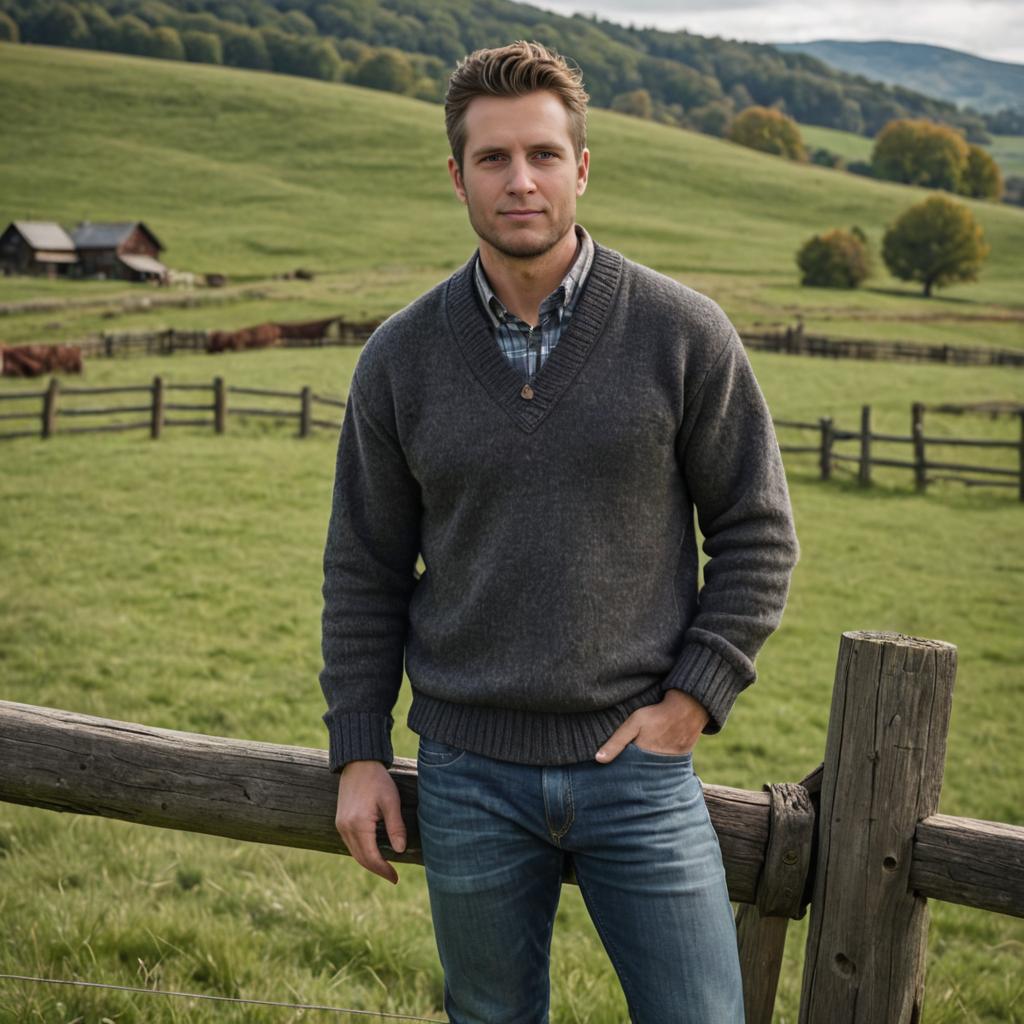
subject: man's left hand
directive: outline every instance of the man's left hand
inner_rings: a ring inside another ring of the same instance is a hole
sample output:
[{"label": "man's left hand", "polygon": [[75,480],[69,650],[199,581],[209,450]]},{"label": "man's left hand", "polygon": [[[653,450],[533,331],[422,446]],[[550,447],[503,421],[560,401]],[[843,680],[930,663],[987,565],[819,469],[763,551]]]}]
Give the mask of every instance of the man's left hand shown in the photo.
[{"label": "man's left hand", "polygon": [[668,754],[682,754],[690,752],[696,744],[710,715],[697,700],[680,690],[672,688],[666,691],[661,703],[638,709],[628,716],[596,753],[596,760],[605,764],[613,761],[630,742],[635,741],[638,747],[652,752]]}]

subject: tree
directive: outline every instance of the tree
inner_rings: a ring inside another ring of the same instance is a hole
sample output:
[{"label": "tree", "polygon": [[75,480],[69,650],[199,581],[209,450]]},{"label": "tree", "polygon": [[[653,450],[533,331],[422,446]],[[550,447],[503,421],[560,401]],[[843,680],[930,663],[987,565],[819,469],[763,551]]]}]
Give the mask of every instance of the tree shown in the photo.
[{"label": "tree", "polygon": [[960,134],[950,127],[925,120],[897,119],[888,123],[877,136],[872,155],[872,165],[877,178],[958,192],[967,165],[969,152],[968,144]]},{"label": "tree", "polygon": [[355,84],[370,88],[404,94],[410,92],[416,84],[416,75],[409,58],[399,51],[385,48],[374,52],[359,64],[350,80]]},{"label": "tree", "polygon": [[967,163],[962,177],[961,186],[962,194],[976,198],[1000,200],[1003,192],[1003,178],[999,166],[989,153],[977,145],[970,145]]},{"label": "tree", "polygon": [[611,109],[617,112],[642,119],[651,119],[653,115],[653,103],[649,92],[645,89],[637,89],[616,95],[612,102]]},{"label": "tree", "polygon": [[117,37],[115,41],[115,48],[119,52],[144,56],[149,54],[152,45],[150,29],[146,23],[134,15],[128,14],[116,19]]},{"label": "tree", "polygon": [[91,40],[88,26],[79,11],[68,3],[59,2],[41,10],[36,14],[30,15],[24,35],[27,42],[61,46],[86,47],[90,45]]},{"label": "tree", "polygon": [[0,11],[0,41],[19,42],[19,31],[17,23],[5,11]]},{"label": "tree", "polygon": [[743,111],[733,119],[729,132],[731,140],[747,147],[801,161],[807,158],[797,123],[779,110],[760,106],[752,106]]},{"label": "tree", "polygon": [[271,61],[262,35],[256,30],[225,23],[220,30],[223,52],[223,63],[235,67],[266,70],[271,69]]},{"label": "tree", "polygon": [[223,60],[222,47],[219,36],[213,33],[195,30],[186,30],[181,33],[182,42],[184,46],[187,60],[191,62],[214,64],[221,64]]},{"label": "tree", "polygon": [[172,60],[185,60],[185,50],[178,31],[170,26],[160,26],[151,31],[149,56]]},{"label": "tree", "polygon": [[855,288],[870,274],[869,255],[864,234],[857,227],[848,232],[840,229],[833,229],[822,235],[816,235],[806,241],[795,257],[802,273],[801,284],[807,286],[842,288]]},{"label": "tree", "polygon": [[731,99],[716,100],[687,111],[686,116],[686,121],[688,125],[701,132],[720,137],[726,137],[733,115],[733,104]]},{"label": "tree", "polygon": [[975,280],[981,265],[991,249],[984,240],[982,230],[967,207],[945,196],[935,195],[906,210],[886,231],[883,241],[883,258],[891,274],[903,280],[923,282],[925,298],[930,296],[932,288],[954,282]]}]

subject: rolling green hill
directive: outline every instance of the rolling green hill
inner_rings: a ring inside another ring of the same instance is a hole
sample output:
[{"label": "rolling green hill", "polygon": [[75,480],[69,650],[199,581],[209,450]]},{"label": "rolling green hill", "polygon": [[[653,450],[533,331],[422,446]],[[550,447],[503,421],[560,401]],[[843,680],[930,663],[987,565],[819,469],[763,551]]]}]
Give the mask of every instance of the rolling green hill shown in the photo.
[{"label": "rolling green hill", "polygon": [[[105,327],[230,326],[255,320],[334,311],[385,314],[461,263],[475,243],[444,173],[446,146],[439,107],[395,95],[283,76],[66,49],[0,45],[0,90],[8,99],[0,108],[0,219],[145,220],[165,244],[168,265],[185,270],[226,272],[234,281],[265,279],[303,264],[322,276],[313,284],[274,282],[268,299],[219,308],[126,314],[113,319],[101,310],[4,318],[0,335],[10,341],[74,337]],[[712,294],[744,325],[785,323],[800,313],[808,324],[836,334],[995,344],[1023,344],[1019,284],[1024,268],[1024,212],[990,203],[970,203],[994,250],[978,284],[953,287],[928,303],[880,271],[869,289],[855,292],[800,289],[792,254],[807,236],[835,225],[860,224],[877,248],[886,224],[925,192],[780,160],[712,138],[595,110],[591,122],[592,178],[579,215],[600,240]],[[0,302],[35,294],[31,281],[0,279]],[[82,295],[89,285],[77,284],[68,294]]]},{"label": "rolling green hill", "polygon": [[916,91],[980,111],[992,111],[1020,106],[1024,90],[1024,65],[990,60],[957,50],[932,45],[882,41],[819,40],[805,43],[777,44],[777,48],[784,51],[805,53],[849,74],[860,75]]}]

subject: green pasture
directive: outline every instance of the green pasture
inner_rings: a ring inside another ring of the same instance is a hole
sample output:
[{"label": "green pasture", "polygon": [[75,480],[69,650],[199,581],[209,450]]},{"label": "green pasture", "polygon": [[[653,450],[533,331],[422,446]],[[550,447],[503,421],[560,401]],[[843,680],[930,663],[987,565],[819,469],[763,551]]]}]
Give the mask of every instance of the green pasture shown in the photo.
[{"label": "green pasture", "polygon": [[[38,298],[61,303],[53,310],[0,314],[0,341],[64,341],[103,331],[236,327],[268,320],[385,316],[463,263],[474,240],[447,183],[441,109],[392,95],[280,76],[63,49],[0,45],[0,219],[144,219],[166,245],[169,266],[228,274],[227,290],[196,289],[187,308],[160,304],[178,291],[108,282],[50,282],[0,277],[0,306]],[[337,436],[328,429],[300,442],[289,425],[231,415],[226,437],[205,429],[169,428],[158,443],[141,433],[0,441],[0,698],[171,728],[324,748],[318,675],[321,565]],[[340,858],[0,804],[0,971],[441,1017],[441,983],[421,868],[402,865],[397,889]],[[697,768],[705,781],[746,787],[799,778],[821,761],[838,639],[844,629],[898,630],[957,643],[960,659],[941,811],[1021,823],[1024,633],[1020,628],[1024,508],[1012,492],[941,483],[917,496],[908,470],[876,470],[876,487],[862,492],[846,471],[822,483],[812,455],[786,456],[802,553],[783,625],[759,658],[760,681],[742,697],[725,731],[700,743]],[[877,249],[886,224],[924,192],[764,156],[718,140],[596,110],[591,120],[592,179],[579,216],[599,240],[714,296],[744,330],[794,323],[837,336],[1024,347],[1024,210],[971,202],[994,250],[979,282],[950,288],[929,301],[880,270],[859,292],[799,288],[792,253],[810,233],[858,223]],[[806,359],[753,353],[751,358],[775,416],[857,429],[861,404],[872,404],[876,431],[907,434],[912,402],[1024,401],[1024,371]],[[1022,1024],[1021,921],[937,903],[933,908],[925,1018],[931,1024]],[[88,361],[80,384],[199,383],[221,374],[229,383],[345,397],[358,348],[332,348]],[[0,981],[0,1022],[281,1022],[313,1019],[311,1014]],[[564,890],[554,942],[552,1024],[618,1024],[627,1016],[617,982],[575,887]],[[927,416],[927,435],[1019,440],[1018,420]],[[792,926],[775,1024],[795,1023],[805,923]],[[407,686],[396,710],[396,752],[414,757],[416,737],[406,729]],[[0,395],[42,388],[41,382],[1,380]],[[814,443],[814,434],[780,430],[782,443]],[[300,266],[316,271],[315,281],[277,279]],[[1011,451],[970,457],[1012,467]],[[877,454],[906,459],[907,447],[877,445]]]},{"label": "green pasture", "polygon": [[1024,176],[1024,136],[1010,136],[996,135],[988,148],[990,153],[1002,169],[1004,176]]},{"label": "green pasture", "polygon": [[[266,299],[190,309],[124,310],[113,298],[110,284],[95,286],[96,306],[0,317],[0,341],[67,341],[102,330],[235,326],[298,316],[386,314],[465,260],[474,240],[447,180],[441,108],[398,96],[283,76],[66,49],[0,44],[0,129],[6,144],[0,154],[0,219],[143,219],[162,238],[167,264],[180,270],[225,272],[232,283],[268,286]],[[741,327],[788,325],[801,315],[809,329],[841,335],[1024,347],[1024,307],[1019,286],[1024,270],[1024,210],[971,201],[993,250],[978,283],[956,285],[925,301],[917,287],[890,279],[878,257],[875,276],[858,292],[800,288],[793,254],[807,237],[835,226],[860,225],[877,251],[886,226],[925,191],[788,162],[712,138],[597,110],[591,118],[592,177],[579,216],[599,240],[713,295]],[[0,279],[0,305],[37,294],[24,279]],[[301,266],[317,272],[314,283],[268,280]],[[77,303],[92,285],[78,283],[65,291]],[[50,297],[61,289],[44,283],[38,294]]]},{"label": "green pasture", "polygon": [[[170,429],[158,443],[136,434],[0,442],[0,563],[0,660],[5,698],[171,728],[317,747],[326,745],[318,683],[321,555],[330,498],[336,437],[330,430],[300,442],[288,426],[231,419],[227,436],[190,428]],[[349,860],[0,804],[0,971],[441,1016],[441,985],[421,868],[400,866],[401,883],[393,889]],[[1024,727],[1024,636],[1018,626],[1024,562],[1020,504],[1009,491],[967,491],[949,482],[916,496],[906,472],[881,473],[878,487],[862,492],[844,476],[827,485],[816,479],[813,456],[786,459],[802,550],[784,623],[759,658],[760,680],[740,701],[726,729],[698,746],[698,770],[706,781],[748,787],[800,777],[822,758],[838,636],[845,629],[889,629],[957,643],[960,658],[941,811],[1020,823],[1021,732]],[[1024,377],[1009,371],[826,361],[754,353],[754,366],[776,416],[801,419],[828,415],[853,428],[862,402],[872,402],[880,431],[907,432],[910,401],[1024,400]],[[1024,985],[1018,969],[1024,928],[1016,919],[934,904],[925,1019],[934,1024],[1009,1024],[1023,1020]],[[229,383],[296,390],[308,382],[323,394],[345,397],[357,348],[91,361],[82,383],[199,382],[221,373]],[[296,1013],[0,981],[0,1022],[100,1021],[298,1021]],[[622,996],[577,890],[566,887],[559,913],[552,965],[554,1024],[616,1024],[626,1018]],[[792,926],[776,1021],[795,1022],[804,923]],[[1016,422],[933,417],[929,433],[1015,438]],[[397,753],[415,756],[415,737],[404,726],[407,686],[396,711]],[[35,386],[4,380],[4,394]]]},{"label": "green pasture", "polygon": [[800,133],[807,149],[823,148],[839,155],[847,162],[860,161],[870,162],[874,143],[874,139],[854,133],[820,126],[800,124]]}]

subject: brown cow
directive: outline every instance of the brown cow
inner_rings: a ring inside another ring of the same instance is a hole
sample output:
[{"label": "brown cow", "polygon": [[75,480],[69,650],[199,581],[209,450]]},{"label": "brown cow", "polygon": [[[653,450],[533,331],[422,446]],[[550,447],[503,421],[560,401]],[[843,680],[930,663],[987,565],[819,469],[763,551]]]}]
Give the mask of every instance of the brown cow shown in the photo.
[{"label": "brown cow", "polygon": [[270,347],[279,345],[281,337],[280,326],[270,323],[266,323],[233,331],[211,331],[207,338],[206,350],[209,354],[227,351],[241,351],[246,349]]},{"label": "brown cow", "polygon": [[80,348],[76,346],[54,345],[21,345],[19,346],[2,346],[2,375],[12,377],[34,377],[53,372],[82,373],[82,358]]}]

